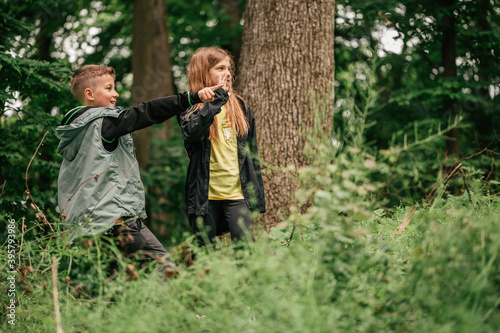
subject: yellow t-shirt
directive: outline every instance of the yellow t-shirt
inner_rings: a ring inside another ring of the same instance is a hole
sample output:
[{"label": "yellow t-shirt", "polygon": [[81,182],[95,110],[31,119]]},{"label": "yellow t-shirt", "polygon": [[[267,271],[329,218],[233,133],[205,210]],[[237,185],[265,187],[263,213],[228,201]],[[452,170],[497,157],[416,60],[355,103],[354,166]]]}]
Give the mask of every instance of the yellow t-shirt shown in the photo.
[{"label": "yellow t-shirt", "polygon": [[237,138],[236,134],[231,128],[226,118],[226,106],[222,106],[220,113],[216,115],[218,124],[218,132],[219,140],[215,140],[211,141],[210,171],[209,190],[209,200],[231,200],[244,199],[241,187],[239,172],[238,152],[237,143]]}]

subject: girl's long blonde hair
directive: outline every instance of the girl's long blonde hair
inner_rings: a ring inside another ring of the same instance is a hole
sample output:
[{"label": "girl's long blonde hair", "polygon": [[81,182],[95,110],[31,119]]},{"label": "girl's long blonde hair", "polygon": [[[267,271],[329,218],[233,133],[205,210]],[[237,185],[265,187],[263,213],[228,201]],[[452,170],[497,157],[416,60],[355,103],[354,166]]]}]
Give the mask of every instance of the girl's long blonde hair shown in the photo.
[{"label": "girl's long blonde hair", "polygon": [[[236,135],[240,137],[248,133],[249,125],[248,121],[232,87],[232,83],[234,79],[234,62],[230,54],[226,51],[217,47],[202,47],[195,51],[191,58],[188,69],[188,90],[192,92],[198,91],[206,87],[214,86],[218,82],[210,82],[209,70],[219,63],[227,58],[231,66],[231,83],[228,92],[231,93],[226,106],[226,116],[231,127]],[[215,116],[214,122],[211,126],[209,132],[209,140],[219,140],[217,126],[217,119]],[[199,103],[192,108],[186,115],[186,120],[189,120],[191,114],[202,107],[204,103]]]}]

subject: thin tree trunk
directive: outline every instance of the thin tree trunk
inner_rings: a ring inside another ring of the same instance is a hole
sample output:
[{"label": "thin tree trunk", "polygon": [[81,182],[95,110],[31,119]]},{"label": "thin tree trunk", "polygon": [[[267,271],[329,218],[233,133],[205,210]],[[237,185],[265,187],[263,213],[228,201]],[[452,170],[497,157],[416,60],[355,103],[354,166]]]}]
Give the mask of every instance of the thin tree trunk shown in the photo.
[{"label": "thin tree trunk", "polygon": [[[479,96],[483,99],[490,99],[488,88],[488,75],[490,75],[487,69],[491,68],[492,58],[492,54],[486,54],[482,53],[482,56],[479,60],[479,70],[478,75],[482,84],[479,90]],[[478,2],[478,11],[480,15],[478,19],[478,26],[483,33],[491,32],[492,28],[489,19],[493,10],[491,3],[487,0],[483,0]],[[487,38],[482,38],[482,41],[487,42]]]},{"label": "thin tree trunk", "polygon": [[[175,94],[174,88],[173,77],[171,68],[170,49],[168,38],[167,13],[167,8],[165,0],[153,0],[153,50],[152,54],[154,69],[151,74],[152,76],[152,82],[153,98],[168,96]],[[170,120],[160,125],[155,125],[151,130],[151,148],[155,151],[160,151],[162,143],[172,136],[172,128],[176,128],[177,124],[173,124]],[[167,234],[170,232],[165,227],[164,222],[172,219],[171,214],[165,210],[161,210],[158,212],[151,212],[151,227],[156,230],[161,234]],[[150,193],[155,193],[159,206],[166,203],[165,196],[162,190],[161,184],[156,184],[149,189]]]},{"label": "thin tree trunk", "polygon": [[40,60],[49,61],[53,60],[52,59],[50,52],[50,48],[52,44],[53,40],[51,36],[50,35],[46,35],[45,29],[43,29],[38,38],[37,44],[38,48],[38,53]]},{"label": "thin tree trunk", "polygon": [[[132,46],[133,50],[132,65],[132,70],[134,78],[132,88],[131,102],[132,106],[136,106],[142,102],[152,98],[152,91],[144,86],[148,81],[148,68],[152,68],[152,45],[151,41],[152,35],[152,7],[149,0],[134,0],[132,25],[133,29],[133,37]],[[133,133],[136,150],[136,156],[140,166],[143,170],[147,170],[149,159],[150,127]]]},{"label": "thin tree trunk", "polygon": [[153,0],[153,41],[153,53],[152,51],[153,63],[156,69],[152,72],[153,78],[153,98],[174,95],[174,86],[172,72],[171,68],[170,49],[168,37],[167,14],[167,8],[165,0]]},{"label": "thin tree trunk", "polygon": [[[453,10],[456,0],[440,0],[440,5],[445,12],[442,21],[442,27],[443,31],[441,48],[442,62],[444,69],[443,78],[456,78],[457,74],[456,57],[456,26]],[[446,148],[446,153],[449,155],[458,154],[460,151],[460,134],[458,128],[454,128],[447,132]],[[445,118],[453,120],[458,114],[458,107],[456,99],[450,98],[446,98],[444,102],[445,114]]]},{"label": "thin tree trunk", "polygon": [[[238,27],[243,14],[244,8],[244,0],[218,0],[218,6],[225,11],[223,12],[230,17],[230,20],[224,23],[221,27],[221,29],[227,30],[231,31],[231,36],[226,44],[221,45],[221,47],[229,51],[233,56],[235,64],[238,64],[239,62],[241,52],[242,40],[241,36],[238,32],[237,26]],[[236,68],[238,71],[239,67]]]},{"label": "thin tree trunk", "polygon": [[[155,98],[173,95],[174,91],[173,78],[171,68],[170,49],[168,39],[167,14],[166,2],[162,0],[134,0],[133,32],[133,61],[132,66],[134,77],[132,92],[132,105],[137,105],[142,102]],[[172,124],[163,123],[155,126],[146,128],[134,133],[134,141],[136,149],[136,154],[140,167],[144,170],[148,169],[152,150],[157,150],[156,142],[163,142],[170,137]],[[169,219],[168,212],[149,212],[149,205],[147,209],[152,219],[148,222],[153,229],[158,229],[159,225],[153,221],[165,221]],[[158,199],[158,204],[164,203],[164,197],[161,186],[154,185],[147,190],[154,194]]]},{"label": "thin tree trunk", "polygon": [[[306,165],[301,152],[305,142],[301,132],[302,126],[311,127],[317,110],[313,108],[312,96],[320,96],[324,98],[320,107],[324,110],[331,106],[333,99],[334,61],[334,14],[335,0],[319,0],[315,1],[301,0],[286,1],[268,0],[248,0],[244,19],[243,42],[240,64],[239,90],[254,112],[257,124],[260,155],[264,171],[263,175],[266,193],[267,213],[262,217],[267,229],[288,215],[290,200],[285,194],[293,194],[296,188],[296,183],[293,175],[284,172],[280,169],[292,164],[298,167]],[[333,124],[333,109],[329,108],[331,115],[325,130],[330,131]]]},{"label": "thin tree trunk", "polygon": [[[137,105],[143,102],[154,98],[172,95],[174,90],[171,68],[170,49],[168,41],[168,37],[166,3],[162,0],[134,0],[133,27],[133,52],[132,67],[134,78],[132,90],[132,105]],[[150,158],[151,132],[151,128],[146,128],[133,134],[136,150],[136,155],[140,166],[143,170],[147,170]],[[165,123],[160,131],[160,138],[167,139],[168,133]]]}]

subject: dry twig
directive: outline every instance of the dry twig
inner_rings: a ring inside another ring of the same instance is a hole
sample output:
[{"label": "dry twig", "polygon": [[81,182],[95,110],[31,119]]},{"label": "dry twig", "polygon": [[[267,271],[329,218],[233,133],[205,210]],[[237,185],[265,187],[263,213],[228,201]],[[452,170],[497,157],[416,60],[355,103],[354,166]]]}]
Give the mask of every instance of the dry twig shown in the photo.
[{"label": "dry twig", "polygon": [[398,234],[399,234],[405,230],[405,229],[411,221],[411,219],[416,210],[416,206],[414,205],[413,205],[405,217],[402,223],[396,228],[395,233]]},{"label": "dry twig", "polygon": [[469,200],[470,201],[472,202],[472,199],[469,187],[468,186],[466,180],[466,176],[462,168],[460,168],[461,174],[462,172],[464,184],[468,194]]},{"label": "dry twig", "polygon": [[[438,185],[436,184],[431,191],[424,200],[424,201],[428,201],[429,204],[431,204],[434,200],[437,192],[435,192],[438,187]],[[442,184],[445,185],[448,180],[459,170],[461,170],[462,164],[463,163],[459,163],[452,171],[453,172],[449,173],[447,177],[443,180]],[[431,196],[432,194],[432,198]]]},{"label": "dry twig", "polygon": [[54,256],[52,259],[52,286],[53,292],[54,306],[56,325],[56,332],[59,333],[64,333],[64,331],[61,324],[61,319],[59,303],[58,297],[57,280],[57,268],[58,264],[57,260]]},{"label": "dry twig", "polygon": [[6,186],[6,179],[2,185],[1,187],[0,185],[1,190],[0,192],[0,196],[4,194],[5,184]]},{"label": "dry twig", "polygon": [[19,249],[19,260],[18,258],[19,267],[21,267],[21,257],[22,249],[24,241],[24,236],[25,230],[24,232],[25,226],[25,218],[23,215],[22,219],[21,234],[21,241]]},{"label": "dry twig", "polygon": [[[462,168],[463,163],[461,162],[447,175],[447,177],[443,180],[442,185],[445,185],[458,171],[462,174],[465,188],[468,194],[470,202],[472,198],[470,190],[466,181],[466,175]],[[488,181],[493,171],[494,167],[494,155],[500,155],[500,154],[494,151],[487,148],[485,148],[480,151],[469,156],[461,159],[462,161],[467,160],[484,153],[488,153],[492,158],[491,169],[484,181]],[[416,209],[413,205],[410,210],[406,216],[401,224],[396,228],[395,233],[399,234],[400,233],[405,230],[406,226],[411,222],[411,219]],[[436,184],[429,193],[423,201],[430,204],[434,201],[437,191],[438,185]]]},{"label": "dry twig", "polygon": [[[413,205],[405,217],[402,222],[395,230],[395,234],[399,234],[403,232],[409,224],[416,210],[416,207],[417,206]],[[465,175],[461,167],[462,167],[462,163],[460,163],[460,164],[456,166],[452,172],[448,174],[448,176],[443,180],[442,184],[445,185],[448,180],[459,170],[461,171],[464,176],[464,183],[465,181]],[[438,185],[436,184],[431,191],[424,200],[424,203],[426,200],[429,204],[433,202],[436,194],[437,193],[436,189],[438,188]],[[467,186],[467,190],[469,190],[468,188]],[[469,195],[470,197],[470,192]]]},{"label": "dry twig", "polygon": [[28,186],[28,174],[31,164],[38,152],[43,143],[44,140],[49,131],[46,131],[32,157],[27,167],[26,172],[25,180],[26,184],[26,192],[28,197],[31,201],[31,207],[35,209],[38,213],[36,215],[37,219],[45,225],[49,225],[50,229],[54,232],[54,230],[51,225],[48,221],[45,215],[35,203]]},{"label": "dry twig", "polygon": [[[49,241],[48,241],[41,258],[37,268],[36,269],[32,277],[31,278],[30,283],[32,282],[36,275],[38,271],[39,270],[42,263],[47,252],[48,248],[50,244],[51,239],[55,236],[54,235],[53,233],[50,237]],[[23,294],[24,296],[24,291]]]}]

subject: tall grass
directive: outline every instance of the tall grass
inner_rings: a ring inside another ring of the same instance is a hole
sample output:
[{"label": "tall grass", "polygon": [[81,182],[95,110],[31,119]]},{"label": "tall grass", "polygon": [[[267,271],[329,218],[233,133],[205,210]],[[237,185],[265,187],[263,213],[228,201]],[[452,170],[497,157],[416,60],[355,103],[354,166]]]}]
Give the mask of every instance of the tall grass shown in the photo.
[{"label": "tall grass", "polygon": [[[56,327],[52,294],[50,257],[59,259],[58,284],[62,326],[66,332],[256,332],[282,331],[303,332],[359,331],[364,332],[383,331],[496,332],[500,327],[500,276],[499,253],[500,225],[498,220],[500,201],[498,197],[482,196],[474,193],[477,202],[471,203],[467,195],[448,199],[432,210],[418,210],[406,230],[398,236],[394,231],[407,211],[407,207],[399,207],[393,215],[354,223],[352,227],[343,229],[334,222],[321,226],[297,226],[292,242],[283,247],[291,227],[280,226],[269,235],[261,235],[251,247],[251,251],[236,255],[227,247],[198,256],[195,267],[179,266],[179,275],[166,281],[151,267],[137,267],[139,277],[132,281],[126,267],[133,262],[118,257],[119,267],[114,277],[106,276],[107,264],[97,250],[100,240],[86,250],[84,246],[65,247],[62,238],[40,240],[40,245],[28,241],[22,252],[22,262],[33,270],[26,270],[16,284],[19,292],[15,327],[10,326],[3,317],[3,328],[13,332],[38,332],[53,331]],[[2,292],[2,303],[7,304],[6,293]]]}]

